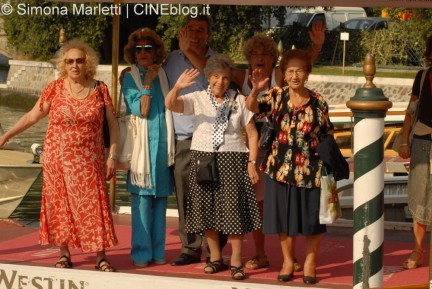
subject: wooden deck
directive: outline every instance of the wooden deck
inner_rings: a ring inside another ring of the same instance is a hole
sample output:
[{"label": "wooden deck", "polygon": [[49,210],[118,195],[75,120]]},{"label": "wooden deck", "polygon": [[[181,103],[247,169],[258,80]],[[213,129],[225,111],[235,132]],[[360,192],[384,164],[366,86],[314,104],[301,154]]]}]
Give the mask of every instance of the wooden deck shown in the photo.
[{"label": "wooden deck", "polygon": [[[113,273],[102,273],[94,269],[94,256],[76,249],[72,250],[73,269],[57,269],[52,267],[58,257],[58,251],[54,247],[38,245],[38,222],[25,224],[20,222],[0,221],[0,288],[18,288],[18,281],[26,285],[21,288],[99,289],[138,288],[164,289],[180,287],[191,289],[200,288],[230,289],[303,288],[311,288],[302,282],[302,272],[295,273],[293,282],[281,283],[276,280],[282,261],[277,236],[272,235],[266,236],[266,249],[270,262],[270,267],[252,271],[246,269],[247,280],[234,282],[227,271],[211,275],[203,273],[204,262],[185,266],[170,266],[169,262],[180,254],[180,243],[176,230],[178,219],[174,217],[167,217],[166,259],[168,264],[162,265],[153,265],[143,268],[134,267],[129,257],[130,243],[130,215],[114,215],[115,226],[119,242],[117,246],[107,250],[108,257],[119,272]],[[318,283],[313,288],[344,289],[352,288],[352,227],[344,226],[342,221],[335,226],[329,226],[319,251],[317,273]],[[412,249],[412,236],[409,230],[391,230],[385,230],[383,281],[384,287],[407,286],[423,286],[429,281],[428,252],[425,252],[425,266],[409,271],[403,270],[402,263]],[[250,234],[245,237],[243,261],[254,255],[253,243]],[[300,262],[304,261],[305,238],[299,237],[296,241],[295,253]],[[224,258],[228,263],[231,251],[229,244],[223,251]],[[36,282],[41,287],[33,286],[31,282]],[[52,287],[48,287],[50,281]]]}]

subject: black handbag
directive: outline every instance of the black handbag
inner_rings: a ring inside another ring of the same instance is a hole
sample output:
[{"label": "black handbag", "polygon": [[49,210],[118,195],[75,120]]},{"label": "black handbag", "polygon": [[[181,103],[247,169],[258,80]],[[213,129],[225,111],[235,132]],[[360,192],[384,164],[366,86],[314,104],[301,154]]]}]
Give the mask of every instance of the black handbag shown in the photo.
[{"label": "black handbag", "polygon": [[102,100],[104,106],[103,109],[103,118],[104,116],[103,123],[103,136],[105,148],[109,148],[110,146],[110,136],[109,127],[105,111],[106,107],[104,99],[100,91],[100,83],[101,82],[97,81],[97,87],[98,93]]},{"label": "black handbag", "polygon": [[[103,135],[105,148],[109,148],[110,146],[110,136],[108,122],[105,113],[104,113],[103,130]],[[104,106],[104,110],[105,112],[105,108]]]},{"label": "black handbag", "polygon": [[270,149],[273,141],[275,137],[275,132],[274,127],[272,123],[271,123],[268,122],[263,125],[260,133],[261,137],[260,137],[258,145],[261,150],[265,150],[266,151]]},{"label": "black handbag", "polygon": [[197,183],[200,185],[211,184],[215,184],[219,182],[219,176],[216,161],[216,155],[217,154],[213,153],[212,154],[199,157],[197,160],[197,171],[196,175]]}]

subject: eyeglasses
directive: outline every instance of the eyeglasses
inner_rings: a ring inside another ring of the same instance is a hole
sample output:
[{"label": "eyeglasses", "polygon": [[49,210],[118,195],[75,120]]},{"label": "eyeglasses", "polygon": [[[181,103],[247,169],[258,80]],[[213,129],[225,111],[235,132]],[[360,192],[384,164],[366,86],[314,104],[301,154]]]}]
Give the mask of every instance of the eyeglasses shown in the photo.
[{"label": "eyeglasses", "polygon": [[154,50],[154,47],[151,45],[138,45],[136,46],[135,47],[135,53],[139,54],[144,48],[144,50],[145,52],[150,53]]},{"label": "eyeglasses", "polygon": [[297,70],[287,70],[285,73],[286,76],[293,76],[294,74],[300,76],[304,76],[307,72],[304,70],[301,69]]},{"label": "eyeglasses", "polygon": [[71,65],[72,64],[75,62],[78,64],[82,64],[85,63],[86,59],[85,58],[81,58],[71,59],[67,58],[65,59],[64,60],[65,64]]}]

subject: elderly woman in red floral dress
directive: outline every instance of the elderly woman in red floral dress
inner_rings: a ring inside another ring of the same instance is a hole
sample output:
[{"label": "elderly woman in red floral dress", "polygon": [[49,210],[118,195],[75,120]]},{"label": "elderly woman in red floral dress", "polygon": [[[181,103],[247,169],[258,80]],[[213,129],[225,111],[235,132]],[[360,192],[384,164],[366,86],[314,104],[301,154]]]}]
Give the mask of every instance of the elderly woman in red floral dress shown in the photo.
[{"label": "elderly woman in red floral dress", "polygon": [[[48,114],[49,122],[43,146],[43,180],[39,243],[43,245],[49,244],[60,247],[60,258],[55,264],[55,268],[71,268],[72,264],[69,246],[81,248],[83,252],[94,252],[96,256],[96,269],[111,273],[114,269],[106,258],[105,249],[117,244],[109,202],[106,180],[114,176],[116,169],[116,153],[119,130],[108,88],[105,84],[94,79],[98,62],[96,52],[81,40],[71,40],[62,47],[57,67],[61,77],[49,83],[43,90],[33,109],[18,120],[16,124],[0,138],[0,148],[10,139],[36,123]],[[106,158],[103,135],[103,124],[104,114],[108,121],[110,136],[110,144],[108,158]]]}]

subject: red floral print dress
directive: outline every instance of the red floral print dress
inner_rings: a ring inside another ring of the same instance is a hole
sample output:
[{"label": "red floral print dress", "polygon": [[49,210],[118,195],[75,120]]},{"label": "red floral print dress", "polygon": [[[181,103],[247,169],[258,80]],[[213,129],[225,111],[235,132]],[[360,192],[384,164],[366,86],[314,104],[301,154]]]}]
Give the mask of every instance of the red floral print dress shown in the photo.
[{"label": "red floral print dress", "polygon": [[117,240],[114,230],[105,177],[106,170],[103,137],[103,112],[104,106],[102,99],[107,105],[112,103],[107,86],[102,82],[86,99],[78,100],[70,96],[65,87],[65,79],[61,79],[50,82],[42,92],[40,110],[45,102],[50,103],[49,121],[43,147],[43,177],[42,200],[40,217],[39,240],[40,244],[49,244],[59,246],[68,246],[81,248],[85,252],[97,252],[117,244]]}]

